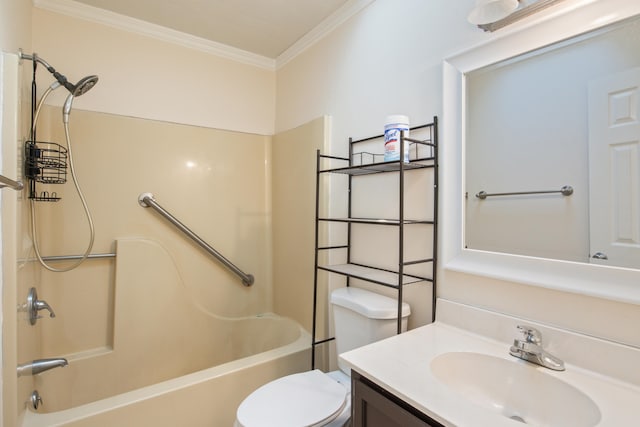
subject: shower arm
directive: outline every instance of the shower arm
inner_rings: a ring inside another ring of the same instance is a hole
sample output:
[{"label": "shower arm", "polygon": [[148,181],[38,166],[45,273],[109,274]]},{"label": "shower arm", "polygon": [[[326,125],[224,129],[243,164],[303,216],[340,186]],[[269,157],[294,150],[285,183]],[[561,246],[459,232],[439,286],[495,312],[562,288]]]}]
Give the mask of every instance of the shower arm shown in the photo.
[{"label": "shower arm", "polygon": [[75,85],[69,82],[67,78],[63,75],[55,70],[56,69],[46,61],[40,57],[35,53],[30,55],[25,53],[20,50],[20,59],[24,59],[33,61],[42,65],[52,74],[54,78],[70,92],[73,93],[75,89]]}]

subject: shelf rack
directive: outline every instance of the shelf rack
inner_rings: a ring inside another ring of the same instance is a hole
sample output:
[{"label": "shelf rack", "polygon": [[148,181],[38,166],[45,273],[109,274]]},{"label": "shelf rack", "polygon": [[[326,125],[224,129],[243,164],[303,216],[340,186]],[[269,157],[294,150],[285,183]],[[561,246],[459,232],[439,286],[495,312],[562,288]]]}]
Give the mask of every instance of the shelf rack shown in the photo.
[{"label": "shelf rack", "polygon": [[[438,124],[437,117],[433,117],[433,123],[411,128],[409,133],[421,130],[429,135],[426,139],[413,139],[402,133],[400,151],[404,152],[404,144],[410,144],[413,155],[409,163],[400,161],[380,162],[381,155],[365,153],[373,162],[362,164],[363,153],[354,153],[354,149],[360,144],[383,138],[384,134],[356,140],[349,138],[349,157],[339,157],[321,154],[320,150],[317,151],[316,184],[315,260],[312,335],[312,369],[315,369],[315,352],[316,346],[333,340],[333,337],[317,340],[318,271],[324,271],[346,277],[348,287],[351,279],[357,279],[397,290],[398,310],[397,333],[401,333],[403,290],[404,286],[425,281],[432,283],[432,322],[435,318],[438,198]],[[398,217],[381,219],[352,217],[352,201],[353,179],[370,174],[399,174],[398,192],[399,196]],[[394,227],[398,228],[398,265],[396,270],[390,270],[371,265],[351,262],[352,224],[363,224],[377,226]],[[405,218],[405,172],[429,169],[433,170],[433,211],[430,219],[413,219]],[[344,174],[348,176],[348,213],[346,218],[320,217],[321,176],[325,174]],[[417,224],[432,226],[431,258],[405,261],[404,246],[404,227]],[[347,223],[346,245],[320,245],[319,230],[321,222]],[[319,260],[320,251],[347,250],[346,263],[335,265],[320,265]],[[417,264],[430,264],[429,275],[417,275],[405,273],[405,267]],[[322,168],[325,161],[335,161],[344,164],[340,167]],[[354,164],[355,159],[359,159],[359,164]]]}]

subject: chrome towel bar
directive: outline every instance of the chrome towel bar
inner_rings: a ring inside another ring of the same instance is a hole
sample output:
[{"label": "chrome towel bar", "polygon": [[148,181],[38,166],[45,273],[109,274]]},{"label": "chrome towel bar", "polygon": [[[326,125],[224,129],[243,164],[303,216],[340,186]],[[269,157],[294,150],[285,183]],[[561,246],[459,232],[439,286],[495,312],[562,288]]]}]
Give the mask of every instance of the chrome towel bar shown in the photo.
[{"label": "chrome towel bar", "polygon": [[[42,260],[46,262],[56,262],[72,260],[77,260],[83,258],[83,255],[60,255],[58,256],[43,256]],[[115,258],[117,254],[113,253],[99,253],[95,254],[89,254],[86,259],[94,259]],[[26,259],[19,259],[19,262],[26,262],[37,261],[37,258],[30,258]]]},{"label": "chrome towel bar", "polygon": [[207,243],[163,208],[156,202],[152,193],[141,193],[138,198],[138,203],[143,207],[151,207],[195,242],[229,269],[241,278],[244,285],[246,286],[250,286],[254,283],[254,279],[253,275],[245,273],[237,267]]},{"label": "chrome towel bar", "polygon": [[569,185],[563,186],[560,190],[538,191],[513,192],[505,193],[488,193],[484,191],[480,191],[480,192],[476,194],[476,197],[483,200],[491,196],[503,196],[518,195],[541,194],[560,193],[565,196],[569,196],[569,195],[573,194],[573,188]]},{"label": "chrome towel bar", "polygon": [[0,188],[8,187],[17,191],[21,191],[24,187],[23,183],[19,181],[15,181],[8,178],[2,175],[0,175]]}]

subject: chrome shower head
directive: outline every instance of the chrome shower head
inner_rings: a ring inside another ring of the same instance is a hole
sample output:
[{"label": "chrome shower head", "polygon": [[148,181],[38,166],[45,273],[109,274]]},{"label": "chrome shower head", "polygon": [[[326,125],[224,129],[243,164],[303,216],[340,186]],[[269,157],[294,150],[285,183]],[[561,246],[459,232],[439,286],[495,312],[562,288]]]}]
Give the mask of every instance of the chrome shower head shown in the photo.
[{"label": "chrome shower head", "polygon": [[73,85],[73,91],[70,92],[74,96],[79,96],[85,93],[91,89],[98,81],[98,76],[94,75],[82,78],[76,85]]},{"label": "chrome shower head", "polygon": [[91,89],[98,81],[98,76],[94,75],[82,78],[76,85],[69,84],[69,86],[65,85],[65,87],[71,92],[67,97],[63,107],[63,122],[67,124],[69,120],[69,116],[74,98],[82,95]]},{"label": "chrome shower head", "polygon": [[59,83],[65,87],[69,91],[71,95],[75,96],[79,96],[83,94],[92,88],[96,84],[98,80],[98,76],[94,75],[85,77],[83,78],[75,85],[69,82],[65,76],[57,72],[52,72],[53,75]]}]

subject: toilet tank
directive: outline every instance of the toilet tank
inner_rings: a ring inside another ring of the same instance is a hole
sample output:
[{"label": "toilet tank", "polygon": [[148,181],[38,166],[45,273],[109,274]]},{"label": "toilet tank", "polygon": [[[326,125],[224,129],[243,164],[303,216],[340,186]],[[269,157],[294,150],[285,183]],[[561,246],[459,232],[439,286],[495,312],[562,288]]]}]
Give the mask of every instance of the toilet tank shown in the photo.
[{"label": "toilet tank", "polygon": [[[342,353],[392,336],[397,333],[397,325],[398,305],[397,300],[372,292],[363,289],[350,287],[336,289],[332,292],[330,300],[333,308],[334,325],[337,355]],[[410,313],[410,306],[406,303],[402,303],[402,331],[406,330],[408,317]],[[348,368],[339,362],[339,366],[342,371],[349,373]]]}]

